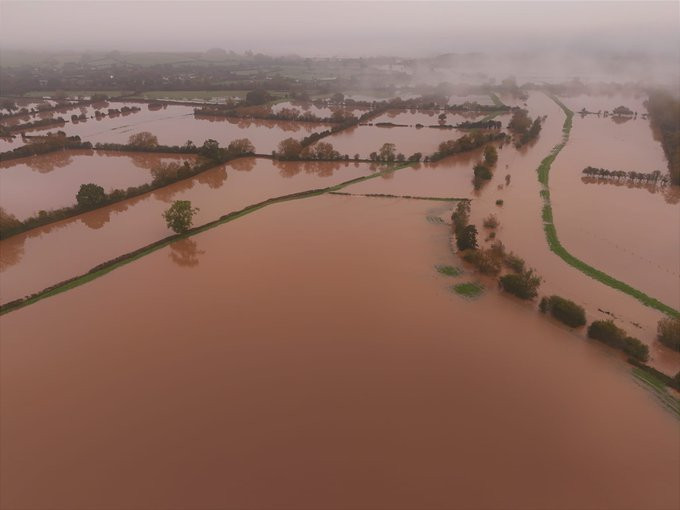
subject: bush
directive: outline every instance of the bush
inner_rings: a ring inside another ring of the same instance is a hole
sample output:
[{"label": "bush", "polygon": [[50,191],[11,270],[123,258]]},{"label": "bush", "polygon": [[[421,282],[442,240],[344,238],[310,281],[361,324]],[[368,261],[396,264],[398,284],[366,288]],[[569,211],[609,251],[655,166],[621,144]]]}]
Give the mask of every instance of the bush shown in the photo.
[{"label": "bush", "polygon": [[473,169],[474,174],[474,178],[478,180],[490,180],[492,177],[492,173],[489,168],[485,165],[481,163],[477,163]]},{"label": "bush", "polygon": [[477,228],[473,225],[468,225],[463,228],[458,230],[456,233],[456,243],[459,250],[462,251],[470,249],[476,249],[478,245],[477,244]]},{"label": "bush", "polygon": [[463,254],[463,258],[465,261],[474,265],[477,270],[484,274],[494,275],[499,273],[501,269],[501,265],[493,256],[490,250],[469,250]]},{"label": "bush", "polygon": [[554,318],[573,328],[580,327],[586,324],[585,309],[572,301],[571,301],[556,295],[546,298],[542,298],[539,308],[544,314],[549,310]]},{"label": "bush", "polygon": [[489,166],[494,166],[498,160],[498,156],[496,148],[492,145],[487,145],[484,150],[484,163]]},{"label": "bush", "polygon": [[106,193],[102,187],[92,183],[81,185],[76,197],[77,202],[80,207],[87,208],[93,208],[103,203],[106,199]]},{"label": "bush", "polygon": [[497,217],[493,214],[488,215],[483,221],[484,228],[488,228],[493,229],[498,227],[499,223]]},{"label": "bush", "polygon": [[647,361],[649,348],[637,339],[627,335],[626,332],[617,326],[610,320],[602,321],[601,319],[590,324],[587,334],[589,338],[595,339],[615,348],[620,349],[634,358],[641,361]]},{"label": "bush", "polygon": [[163,213],[164,218],[168,227],[177,233],[182,233],[187,231],[191,227],[193,216],[199,209],[197,208],[192,208],[192,205],[190,201],[182,200],[174,201],[170,208]]},{"label": "bush", "polygon": [[665,317],[658,322],[657,331],[657,338],[662,343],[673,350],[680,351],[680,318],[673,318]]},{"label": "bush", "polygon": [[505,256],[504,261],[505,265],[515,272],[520,273],[524,272],[525,268],[525,260],[511,252]]},{"label": "bush", "polygon": [[503,206],[504,202],[504,200],[502,199],[497,199],[499,200],[495,200],[497,201],[495,202],[497,206]]},{"label": "bush", "polygon": [[502,276],[499,280],[499,284],[502,289],[522,299],[532,299],[536,297],[538,293],[538,288],[541,282],[541,278],[534,274],[533,270],[530,269],[518,274],[509,274]]}]

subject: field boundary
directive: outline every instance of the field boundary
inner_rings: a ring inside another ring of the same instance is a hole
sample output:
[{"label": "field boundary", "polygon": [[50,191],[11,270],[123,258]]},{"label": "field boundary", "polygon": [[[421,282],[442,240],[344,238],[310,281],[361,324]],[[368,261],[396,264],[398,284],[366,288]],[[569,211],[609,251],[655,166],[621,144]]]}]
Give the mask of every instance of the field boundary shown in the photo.
[{"label": "field boundary", "polygon": [[542,216],[545,234],[550,250],[571,266],[579,270],[586,275],[610,287],[625,293],[636,299],[646,306],[656,309],[672,317],[680,317],[680,312],[670,306],[619,280],[591,266],[573,255],[563,246],[559,240],[556,227],[554,223],[552,207],[550,199],[549,180],[549,175],[552,164],[569,139],[574,113],[556,97],[551,94],[547,94],[563,111],[566,117],[562,129],[562,141],[552,149],[548,156],[543,159],[537,169],[538,179],[542,186],[540,193],[543,200]]},{"label": "field boundary", "polygon": [[317,196],[328,193],[333,193],[353,184],[378,177],[410,166],[415,163],[407,163],[397,166],[393,166],[372,174],[356,178],[325,188],[318,188],[294,193],[268,199],[222,215],[217,219],[193,228],[182,234],[171,235],[97,265],[86,272],[55,284],[35,293],[0,305],[0,316],[35,303],[43,299],[54,296],[87,283],[107,274],[116,269],[141,258],[169,245],[173,242],[188,238],[224,224],[235,220],[274,204]]}]

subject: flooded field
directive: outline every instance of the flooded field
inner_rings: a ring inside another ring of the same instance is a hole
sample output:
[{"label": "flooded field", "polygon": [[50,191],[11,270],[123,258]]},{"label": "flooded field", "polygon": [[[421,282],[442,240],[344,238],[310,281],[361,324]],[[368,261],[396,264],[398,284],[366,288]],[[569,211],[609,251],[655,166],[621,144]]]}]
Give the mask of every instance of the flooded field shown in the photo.
[{"label": "flooded field", "polygon": [[152,181],[151,169],[162,163],[192,161],[197,158],[189,156],[131,153],[85,150],[70,150],[11,160],[0,164],[0,202],[4,210],[22,220],[35,214],[41,210],[49,210],[74,205],[77,192],[82,184],[93,183],[103,187],[107,193],[115,189],[124,189]]},{"label": "flooded field", "polygon": [[[667,174],[667,162],[660,143],[654,139],[649,121],[639,118],[621,123],[614,122],[611,118],[584,117],[575,116],[569,142],[553,165],[551,173],[551,184],[554,220],[563,244],[576,256],[675,308],[680,310],[680,186],[665,187],[616,185],[610,182],[592,183],[584,182],[582,171],[587,166],[616,170],[646,172],[657,170]],[[605,109],[607,102],[593,102],[597,109]]]},{"label": "flooded field", "polygon": [[396,124],[402,124],[414,127],[419,123],[426,127],[440,125],[439,115],[444,114],[443,124],[450,125],[455,125],[461,122],[481,119],[484,115],[477,112],[471,112],[463,114],[457,114],[435,110],[390,110],[369,121],[374,124],[382,122],[390,122]]},{"label": "flooded field", "polygon": [[[454,279],[435,273],[434,264],[458,264],[448,248],[448,226],[425,221],[427,216],[449,217],[452,206],[423,201],[325,196],[275,205],[159,251],[78,288],[0,318],[0,421],[4,444],[0,452],[0,506],[7,508],[356,508],[576,509],[669,510],[680,506],[677,420],[629,376],[629,368],[609,351],[568,332],[491,288],[476,301],[466,301],[448,290]],[[533,167],[513,168],[513,181],[523,173],[534,180]]]},{"label": "flooded field", "polygon": [[[396,127],[357,126],[339,132],[323,139],[323,142],[329,142],[342,154],[347,154],[351,157],[358,153],[361,158],[368,158],[371,152],[378,152],[384,143],[395,143],[397,153],[401,152],[407,157],[417,152],[421,152],[423,156],[430,155],[437,150],[441,142],[459,138],[464,132],[454,129],[448,129]],[[388,120],[385,122],[394,122],[394,120]]]},{"label": "flooded field", "polygon": [[[680,368],[680,354],[665,347],[656,340],[657,322],[664,314],[642,304],[624,293],[606,286],[567,264],[550,250],[545,237],[541,212],[543,203],[539,194],[540,184],[537,179],[536,169],[541,161],[560,140],[564,115],[558,106],[543,94],[531,94],[527,102],[530,116],[547,115],[547,119],[536,143],[519,151],[508,146],[499,152],[499,158],[493,178],[473,200],[471,219],[477,226],[482,240],[490,232],[482,227],[483,219],[491,213],[495,213],[500,222],[498,237],[508,249],[525,259],[529,267],[533,267],[544,280],[540,289],[540,295],[557,294],[577,302],[586,309],[588,320],[612,319],[630,334],[649,345],[652,365],[671,374],[677,373]],[[579,218],[582,196],[588,197],[588,185],[578,182],[580,186],[577,194],[571,187],[572,195],[568,200],[560,200],[562,179],[559,167],[573,140],[578,138],[578,125],[575,117],[570,141],[554,162],[550,177],[550,187],[556,225],[561,242],[570,252],[579,248],[570,244],[567,233],[570,218]],[[591,224],[608,221],[603,218],[587,218],[579,227],[589,229]],[[599,266],[587,255],[576,252],[587,263],[607,272],[610,266]],[[634,285],[631,275],[640,263],[636,262],[621,279]],[[508,173],[511,177],[510,185],[505,185],[505,177]],[[505,201],[501,207],[494,204],[499,198]],[[577,168],[578,176],[573,178],[580,181],[581,168]],[[660,196],[654,198],[668,206]],[[645,191],[633,190],[645,196]],[[658,298],[659,291],[651,293]],[[619,206],[611,205],[617,211]],[[354,191],[354,186],[347,191]]]},{"label": "flooded field", "polygon": [[[63,130],[70,136],[78,135],[85,141],[105,143],[127,143],[130,135],[142,131],[151,131],[157,138],[161,145],[183,145],[189,140],[201,146],[206,139],[214,139],[224,146],[236,138],[249,138],[258,152],[267,154],[276,148],[279,142],[288,137],[302,138],[313,132],[324,130],[327,126],[323,124],[244,119],[229,119],[209,116],[195,117],[193,113],[194,107],[183,105],[168,105],[159,109],[149,109],[148,104],[111,102],[107,108],[98,108],[104,112],[109,108],[119,109],[125,106],[137,106],[143,108],[140,112],[97,119],[91,117],[97,108],[87,107],[88,121],[75,123],[70,122],[59,128]],[[38,130],[31,130],[32,135],[56,129],[52,127]]]},{"label": "flooded field", "polygon": [[[200,210],[193,220],[196,226],[218,218],[222,215],[270,198],[310,189],[325,187],[372,173],[367,163],[293,162],[275,162],[265,159],[243,158],[149,193],[14,236],[0,242],[0,302],[5,303],[87,271],[96,265],[143,246],[171,234],[161,216],[174,200],[189,200]],[[78,257],[72,256],[75,246],[78,250]]]}]

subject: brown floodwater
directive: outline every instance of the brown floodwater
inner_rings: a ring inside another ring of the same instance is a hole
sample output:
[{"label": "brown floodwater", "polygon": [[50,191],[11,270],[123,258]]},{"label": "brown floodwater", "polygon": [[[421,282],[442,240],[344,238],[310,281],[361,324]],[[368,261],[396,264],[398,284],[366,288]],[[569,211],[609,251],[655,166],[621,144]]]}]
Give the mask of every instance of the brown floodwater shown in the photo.
[{"label": "brown floodwater", "polygon": [[[346,129],[325,138],[321,141],[330,143],[342,154],[347,154],[351,157],[358,153],[361,158],[368,158],[371,152],[378,152],[384,143],[394,143],[397,153],[401,152],[407,157],[416,152],[421,152],[423,156],[429,156],[437,150],[441,142],[459,138],[463,135],[464,131],[453,129],[441,129],[425,127],[421,128],[409,127],[383,127],[362,125]],[[372,119],[370,123],[383,122],[390,122],[397,123],[394,119],[406,120],[403,124],[415,125],[419,120],[407,121],[406,117],[423,120],[423,114],[412,114],[405,111],[393,117],[382,116],[380,120]],[[464,118],[461,116],[448,115],[449,122],[455,117]],[[437,124],[433,120],[431,124]]]},{"label": "brown floodwater", "polygon": [[611,118],[584,117],[575,116],[570,140],[553,165],[551,173],[551,185],[554,221],[560,235],[561,242],[577,257],[675,308],[680,310],[680,187],[674,186],[656,190],[607,184],[587,184],[582,181],[582,170],[588,166],[613,170],[650,172],[657,170],[667,174],[667,163],[661,144],[654,139],[649,121],[638,118],[622,123],[613,122]]},{"label": "brown floodwater", "polygon": [[0,241],[0,302],[4,303],[37,291],[87,271],[94,266],[171,234],[161,215],[174,200],[189,200],[200,209],[194,218],[194,226],[217,219],[222,215],[270,198],[306,190],[325,187],[372,173],[371,167],[367,163],[299,162],[274,162],[268,159],[242,158],[187,179],[146,194],[20,234]]},{"label": "brown floodwater", "polygon": [[[194,117],[194,107],[183,105],[171,105],[158,109],[149,109],[147,104],[111,102],[105,107],[89,107],[85,108],[88,121],[66,124],[60,128],[70,136],[78,135],[85,141],[104,143],[127,143],[130,135],[143,131],[148,131],[156,135],[161,145],[183,145],[189,140],[200,146],[206,139],[216,139],[223,147],[236,138],[249,138],[258,152],[267,154],[277,148],[279,142],[285,138],[292,137],[300,139],[314,132],[325,130],[329,126],[324,124],[244,119],[230,119],[208,116]],[[109,107],[119,109],[124,106],[137,106],[143,108],[140,112],[97,119],[91,117],[96,109],[106,112]],[[33,130],[32,134],[56,129],[53,127]]]},{"label": "brown floodwater", "polygon": [[677,419],[631,378],[629,368],[607,349],[567,332],[530,309],[489,289],[478,301],[466,301],[447,289],[455,281],[468,281],[471,274],[455,279],[436,274],[434,264],[457,264],[448,247],[448,227],[427,222],[426,215],[450,216],[450,206],[421,201],[326,196],[278,204],[149,255],[88,284],[1,317],[0,369],[0,506],[6,508],[379,509],[577,509],[648,510],[675,509],[680,505],[680,438]]},{"label": "brown floodwater", "polygon": [[193,161],[196,157],[159,154],[126,153],[86,150],[71,150],[12,160],[0,164],[0,204],[4,210],[22,220],[35,214],[41,210],[50,210],[75,204],[75,197],[81,184],[92,183],[102,186],[106,192],[140,185],[152,181],[150,169],[161,163]]},{"label": "brown floodwater", "polygon": [[[558,106],[542,93],[530,94],[527,104],[531,116],[548,115],[536,143],[519,151],[508,145],[501,150],[493,179],[480,190],[473,200],[471,218],[478,228],[482,242],[489,232],[482,225],[483,218],[494,212],[500,221],[497,237],[504,243],[507,249],[520,255],[544,280],[540,289],[540,295],[556,294],[575,301],[585,308],[588,320],[612,319],[630,334],[649,345],[652,365],[670,374],[680,371],[680,354],[665,347],[656,340],[657,322],[664,314],[642,304],[631,296],[600,283],[567,264],[549,249],[544,233],[541,212],[543,203],[539,193],[541,188],[537,178],[536,169],[542,160],[561,139],[564,114]],[[579,189],[567,197],[560,188],[563,183],[560,169],[561,161],[573,140],[579,140],[579,124],[575,118],[570,141],[554,162],[551,172],[550,189],[554,207],[554,219],[560,239],[567,250],[605,272],[609,272],[610,266],[600,266],[590,259],[590,255],[580,252],[578,244],[573,246],[562,231],[569,232],[569,222],[562,218],[579,217],[582,197],[589,197],[589,185],[581,183],[578,175]],[[636,261],[627,274],[620,275],[624,281],[633,284],[630,276],[641,263]],[[649,218],[649,226],[658,221],[667,221],[667,216],[661,215]],[[607,220],[589,218],[583,228]],[[630,190],[644,196],[640,203],[645,204],[648,198],[644,190]],[[661,209],[642,205],[645,211],[655,214]],[[666,208],[670,206],[659,196],[653,196]],[[663,289],[647,291],[657,298]],[[508,173],[511,177],[510,186],[505,186],[505,177]],[[502,207],[494,205],[497,199],[505,200]],[[613,257],[616,252],[608,247]],[[580,174],[582,166],[575,170]],[[611,205],[618,211],[619,205]],[[355,185],[347,190],[354,191]]]}]

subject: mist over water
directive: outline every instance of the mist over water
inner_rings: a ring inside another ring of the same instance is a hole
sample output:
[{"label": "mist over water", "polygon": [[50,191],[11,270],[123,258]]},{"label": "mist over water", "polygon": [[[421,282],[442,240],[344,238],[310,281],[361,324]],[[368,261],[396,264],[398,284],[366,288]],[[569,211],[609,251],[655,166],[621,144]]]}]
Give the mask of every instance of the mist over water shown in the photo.
[{"label": "mist over water", "polygon": [[608,77],[619,74],[629,79],[669,80],[677,77],[680,58],[680,6],[677,2],[188,2],[63,2],[3,1],[0,25],[0,47],[4,50],[97,51],[204,51],[212,47],[240,53],[251,51],[274,55],[297,54],[304,57],[398,56],[412,58],[451,53],[484,53],[486,57],[466,66],[471,72],[492,71],[500,76],[510,73],[538,80],[565,76]]}]

